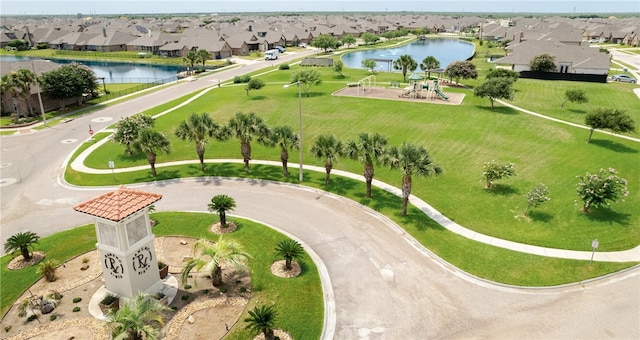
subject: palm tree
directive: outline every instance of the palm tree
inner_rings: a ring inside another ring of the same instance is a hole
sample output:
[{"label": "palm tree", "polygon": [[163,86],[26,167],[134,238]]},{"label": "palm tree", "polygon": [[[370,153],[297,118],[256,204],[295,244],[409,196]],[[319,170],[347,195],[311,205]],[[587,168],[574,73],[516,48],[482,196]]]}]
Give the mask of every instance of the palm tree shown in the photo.
[{"label": "palm tree", "polygon": [[150,340],[160,338],[160,333],[159,328],[165,324],[163,312],[172,310],[149,295],[151,294],[140,293],[128,301],[125,305],[120,307],[117,311],[110,310],[106,317],[107,322],[111,328],[112,332],[112,339],[142,340],[143,339]]},{"label": "palm tree", "polygon": [[250,316],[244,319],[247,324],[244,328],[249,330],[253,333],[257,333],[261,332],[265,335],[265,340],[272,340],[275,338],[274,334],[275,320],[277,316],[277,312],[273,308],[272,306],[260,305],[262,306],[255,306],[252,310],[248,312]]},{"label": "palm tree", "polygon": [[429,177],[432,175],[437,175],[441,174],[443,170],[437,165],[435,165],[426,148],[405,142],[399,147],[391,147],[384,159],[384,163],[392,169],[400,169],[402,174],[402,216],[406,216],[407,212],[407,206],[412,187],[412,175]]},{"label": "palm tree", "polygon": [[14,72],[11,72],[12,84],[20,91],[17,91],[18,96],[24,100],[29,111],[29,115],[32,116],[33,112],[32,106],[30,105],[31,91],[31,86],[36,80],[36,74],[32,71],[28,69],[20,69]]},{"label": "palm tree", "polygon": [[325,160],[325,167],[326,173],[325,180],[325,184],[329,184],[330,180],[330,174],[334,161],[337,161],[338,157],[344,155],[344,147],[343,142],[337,139],[332,135],[320,135],[316,140],[312,146],[310,151],[315,157],[320,158]]},{"label": "palm tree", "polygon": [[413,71],[417,68],[417,64],[415,60],[409,55],[401,55],[398,59],[393,62],[393,65],[394,69],[403,71],[402,72],[405,83],[406,81],[406,77],[407,71]]},{"label": "palm tree", "polygon": [[189,65],[191,72],[193,72],[195,63],[199,61],[198,55],[197,53],[193,51],[189,51],[186,56],[182,58],[182,60],[185,64]]},{"label": "palm tree", "polygon": [[249,162],[251,158],[251,142],[255,135],[261,144],[268,144],[270,131],[263,119],[254,113],[244,114],[240,112],[236,114],[237,115],[229,120],[228,127],[229,133],[234,137],[240,140],[241,148],[241,154],[243,158],[245,166],[245,173],[249,173]]},{"label": "palm tree", "polygon": [[156,163],[156,154],[159,152],[169,153],[171,150],[170,143],[165,135],[157,131],[150,129],[144,129],[139,132],[138,138],[133,145],[133,150],[147,154],[147,159],[151,167],[151,172],[152,176],[156,177],[155,161]]},{"label": "palm tree", "polygon": [[285,270],[291,270],[292,268],[291,264],[293,259],[301,259],[304,252],[303,248],[300,243],[292,239],[287,239],[278,243],[275,249],[276,255],[285,258]]},{"label": "palm tree", "polygon": [[[16,83],[14,72],[3,75],[0,79],[0,89],[4,95],[4,93],[8,93],[12,98],[16,98],[20,95],[19,88]],[[16,113],[18,119],[20,115],[18,110]]]},{"label": "palm tree", "polygon": [[[195,242],[193,248],[194,255],[198,255],[188,261],[185,266],[182,272],[182,282],[186,283],[190,273],[194,268],[198,271],[203,269],[210,274],[213,286],[217,287],[222,285],[222,265],[226,264],[230,264],[239,269],[245,269],[247,260],[251,256],[246,253],[240,243],[234,240],[226,240],[221,235],[217,242],[213,244],[205,239],[201,239]],[[198,250],[201,253],[197,254]]]},{"label": "palm tree", "polygon": [[282,163],[283,169],[283,177],[289,177],[288,166],[289,150],[298,149],[299,147],[299,135],[293,133],[292,127],[287,126],[276,126],[271,132],[269,142],[270,147],[275,145],[280,147],[280,158]]},{"label": "palm tree", "polygon": [[428,81],[430,78],[430,70],[440,68],[440,64],[438,60],[433,56],[427,56],[427,57],[423,59],[422,63],[420,64],[420,68],[421,70],[426,72],[427,74],[426,75]]},{"label": "palm tree", "polygon": [[363,175],[366,181],[366,197],[371,198],[371,185],[374,175],[374,162],[380,162],[385,154],[387,146],[387,138],[377,133],[371,135],[367,133],[361,133],[356,140],[348,141],[346,145],[346,153],[351,159],[355,159],[361,162],[364,167],[364,171]]},{"label": "palm tree", "polygon": [[29,261],[32,257],[29,250],[34,244],[38,243],[40,237],[36,234],[32,232],[28,231],[26,232],[19,232],[15,234],[8,238],[4,245],[5,251],[9,253],[19,250],[25,261]]},{"label": "palm tree", "polygon": [[198,61],[202,63],[202,66],[203,70],[205,69],[206,65],[206,61],[211,58],[211,54],[206,50],[205,49],[201,49],[196,52],[197,58]]},{"label": "palm tree", "polygon": [[208,210],[213,213],[213,212],[217,212],[219,215],[221,226],[223,228],[227,226],[226,219],[226,212],[233,210],[236,206],[235,200],[231,197],[227,195],[221,194],[215,196],[211,199],[211,203],[208,204]]},{"label": "palm tree", "polygon": [[191,113],[187,120],[181,122],[175,132],[176,136],[182,140],[194,141],[196,146],[196,151],[200,161],[200,167],[201,171],[204,171],[204,156],[205,148],[208,142],[207,137],[211,137],[216,136],[220,129],[220,128],[207,113],[195,114],[197,113]]}]

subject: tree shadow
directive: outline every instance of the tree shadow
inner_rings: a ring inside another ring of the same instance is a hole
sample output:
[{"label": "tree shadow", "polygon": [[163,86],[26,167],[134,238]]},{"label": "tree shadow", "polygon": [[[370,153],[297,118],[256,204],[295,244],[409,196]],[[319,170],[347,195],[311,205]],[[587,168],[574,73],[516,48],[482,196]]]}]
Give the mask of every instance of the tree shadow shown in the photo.
[{"label": "tree shadow", "polygon": [[434,220],[427,216],[426,213],[417,208],[413,206],[408,207],[407,216],[401,216],[401,206],[398,206],[398,212],[394,214],[401,220],[401,224],[404,230],[412,227],[421,232],[428,230],[433,230],[442,231],[446,229]]},{"label": "tree shadow", "polygon": [[584,110],[572,109],[568,109],[568,111],[569,111],[576,114],[584,114],[587,112]]},{"label": "tree shadow", "polygon": [[155,181],[160,181],[174,179],[179,178],[181,174],[178,170],[167,170],[160,168],[156,168],[157,174],[155,177],[151,176],[151,172],[150,167],[147,172],[142,176],[137,177],[133,179],[133,183],[139,183]]},{"label": "tree shadow", "polygon": [[536,211],[529,211],[527,216],[532,220],[538,221],[541,222],[546,223],[548,224],[552,219],[553,217],[554,216],[548,213]]},{"label": "tree shadow", "polygon": [[487,112],[500,114],[511,115],[515,115],[519,112],[509,107],[501,106],[498,102],[494,103],[495,107],[492,109],[489,101],[487,106],[476,105],[475,107],[479,110]]},{"label": "tree shadow", "polygon": [[614,141],[602,139],[593,139],[592,137],[590,144],[596,145],[600,147],[606,148],[613,151],[617,152],[626,153],[637,153],[640,152],[636,149],[632,148],[620,143]]},{"label": "tree shadow", "polygon": [[489,189],[485,188],[485,192],[495,195],[510,195],[517,194],[519,193],[518,189],[512,186],[503,184],[493,184],[493,187]]},{"label": "tree shadow", "polygon": [[253,100],[263,100],[267,98],[267,97],[262,95],[259,95],[255,96],[251,96],[250,95],[249,100],[255,101]]},{"label": "tree shadow", "polygon": [[616,224],[627,227],[630,225],[630,220],[631,214],[625,213],[616,212],[609,208],[605,207],[601,207],[593,209],[588,213],[582,213],[590,220],[611,225]]},{"label": "tree shadow", "polygon": [[340,195],[344,195],[350,192],[356,185],[356,181],[351,180],[343,177],[337,176],[331,176],[329,185],[323,185],[321,188],[326,191]]}]

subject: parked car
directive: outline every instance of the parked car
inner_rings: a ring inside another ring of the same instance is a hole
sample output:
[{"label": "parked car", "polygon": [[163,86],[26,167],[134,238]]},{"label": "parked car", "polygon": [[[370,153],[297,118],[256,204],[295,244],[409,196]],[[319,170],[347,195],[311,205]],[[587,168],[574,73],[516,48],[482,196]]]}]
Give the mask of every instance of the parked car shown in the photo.
[{"label": "parked car", "polygon": [[299,44],[298,47],[302,48],[306,48],[307,47],[306,43],[303,42]]},{"label": "parked car", "polygon": [[275,46],[273,47],[279,51],[279,53],[284,53],[285,51],[285,47],[281,46]]},{"label": "parked car", "polygon": [[624,74],[616,74],[618,75],[613,75],[611,79],[614,81],[622,82],[635,83],[638,81],[636,79]]}]

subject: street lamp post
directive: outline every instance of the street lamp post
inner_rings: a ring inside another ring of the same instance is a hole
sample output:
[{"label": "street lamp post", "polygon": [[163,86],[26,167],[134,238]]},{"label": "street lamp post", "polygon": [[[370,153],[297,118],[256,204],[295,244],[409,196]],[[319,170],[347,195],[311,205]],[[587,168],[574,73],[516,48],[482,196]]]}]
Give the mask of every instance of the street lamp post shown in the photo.
[{"label": "street lamp post", "polygon": [[286,84],[282,87],[287,88],[292,85],[296,84],[298,88],[298,92],[299,124],[299,146],[298,144],[299,150],[299,182],[303,182],[303,164],[302,131],[302,115],[301,92],[301,83],[302,82],[298,81],[290,84]]},{"label": "street lamp post", "polygon": [[101,79],[103,84],[103,89],[105,96],[107,93],[105,81],[105,77],[101,77],[98,79]]}]

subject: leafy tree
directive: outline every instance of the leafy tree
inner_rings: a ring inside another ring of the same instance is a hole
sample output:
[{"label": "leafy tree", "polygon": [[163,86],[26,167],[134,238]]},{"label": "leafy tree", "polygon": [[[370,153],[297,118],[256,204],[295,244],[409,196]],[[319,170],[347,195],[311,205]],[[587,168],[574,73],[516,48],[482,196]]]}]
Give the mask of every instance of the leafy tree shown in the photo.
[{"label": "leafy tree", "polygon": [[588,99],[584,90],[576,89],[570,89],[572,90],[567,90],[565,93],[565,101],[560,105],[562,109],[566,102],[571,101],[569,102],[583,103],[587,103]]},{"label": "leafy tree", "polygon": [[228,211],[232,211],[236,207],[236,203],[234,199],[227,195],[222,194],[214,196],[211,200],[211,203],[208,204],[208,208],[209,212],[216,212],[218,213],[221,225],[223,228],[227,226],[226,213]]},{"label": "leafy tree", "polygon": [[509,99],[511,95],[512,91],[511,87],[513,83],[510,78],[489,78],[479,85],[474,88],[474,96],[479,97],[486,97],[490,99],[492,111],[494,108],[494,101],[498,99]]},{"label": "leafy tree", "polygon": [[341,78],[344,78],[344,76],[342,72],[344,67],[344,62],[343,64],[342,60],[336,60],[335,62],[334,60],[333,71],[334,71],[339,74]]},{"label": "leafy tree", "polygon": [[163,133],[147,128],[139,131],[138,139],[133,144],[133,151],[146,154],[149,163],[151,168],[151,174],[154,178],[156,175],[156,170],[155,166],[157,153],[171,153],[171,148],[169,140]]},{"label": "leafy tree", "polygon": [[323,49],[325,53],[326,52],[330,49],[336,48],[338,45],[338,39],[335,37],[331,35],[327,34],[322,34],[312,40],[310,44],[314,47]]},{"label": "leafy tree", "polygon": [[617,172],[613,167],[606,170],[601,168],[597,174],[591,174],[587,172],[584,176],[577,176],[580,180],[576,188],[578,196],[583,202],[582,212],[589,212],[590,207],[610,206],[610,202],[616,202],[620,199],[629,195],[627,188],[627,180],[618,176]]},{"label": "leafy tree", "polygon": [[357,160],[363,164],[364,168],[363,176],[365,177],[366,185],[366,197],[371,199],[371,186],[374,175],[374,162],[378,163],[383,160],[387,147],[387,140],[385,136],[375,133],[376,134],[361,133],[357,139],[348,141],[345,148],[347,156],[353,159]]},{"label": "leafy tree", "polygon": [[356,43],[356,39],[353,35],[349,34],[346,34],[346,35],[342,37],[342,43],[348,46],[346,47],[349,48],[351,44],[352,45],[354,45]]},{"label": "leafy tree", "polygon": [[417,62],[409,55],[401,55],[397,60],[393,61],[393,68],[402,72],[404,81],[406,82],[406,77],[407,71],[414,71],[417,67]]},{"label": "leafy tree", "polygon": [[631,117],[625,114],[623,110],[607,108],[598,108],[585,116],[585,124],[590,127],[591,127],[588,139],[588,143],[590,142],[594,129],[608,129],[616,133],[631,132],[635,130],[635,123]]},{"label": "leafy tree", "polygon": [[48,72],[42,74],[40,80],[40,85],[43,92],[50,97],[59,100],[63,111],[65,108],[65,100],[72,98],[78,98],[78,103],[82,105],[82,98],[83,94],[93,94],[98,86],[97,78],[92,70],[83,65],[75,63],[70,63]]},{"label": "leafy tree", "polygon": [[285,259],[285,270],[292,270],[292,260],[297,259],[301,259],[304,253],[303,247],[296,241],[292,239],[287,239],[278,243],[275,249],[276,255]]},{"label": "leafy tree", "polygon": [[406,216],[408,203],[412,188],[412,176],[422,176],[429,177],[433,175],[437,176],[443,172],[442,168],[434,163],[426,148],[405,142],[399,147],[393,146],[387,152],[383,161],[387,165],[392,169],[400,169],[402,176],[402,216]]},{"label": "leafy tree", "polygon": [[197,61],[202,63],[202,66],[203,70],[205,69],[206,65],[206,61],[210,59],[211,57],[211,55],[207,50],[203,49],[199,49],[196,53],[197,57]]},{"label": "leafy tree", "polygon": [[116,339],[139,340],[144,339],[151,340],[160,338],[160,327],[165,324],[164,313],[172,310],[148,294],[140,293],[133,297],[116,311],[110,310],[106,316],[106,320],[111,330],[112,339]]},{"label": "leafy tree", "polygon": [[549,54],[543,54],[533,57],[530,62],[529,65],[531,71],[544,72],[551,72],[556,70],[555,57]]},{"label": "leafy tree", "polygon": [[39,263],[36,268],[36,273],[45,277],[46,282],[53,282],[57,279],[56,274],[56,269],[61,263],[55,259],[46,259]]},{"label": "leafy tree", "polygon": [[475,65],[469,61],[457,61],[450,64],[444,69],[444,74],[457,82],[455,83],[458,84],[460,78],[465,79],[473,79],[477,78],[477,71]]},{"label": "leafy tree", "polygon": [[140,130],[151,128],[156,124],[152,116],[143,113],[139,113],[128,117],[125,117],[116,123],[116,130],[113,136],[114,141],[125,146],[125,154],[131,155],[134,151],[132,147],[134,142],[138,139]]},{"label": "leafy tree", "polygon": [[209,114],[205,113],[198,114],[194,113],[191,113],[187,120],[181,122],[175,132],[176,136],[182,140],[186,140],[195,142],[197,154],[199,158],[201,171],[204,171],[204,154],[206,146],[208,143],[208,137],[212,137],[216,136],[219,139],[224,139],[223,135],[219,135],[220,130],[220,126],[213,121]]},{"label": "leafy tree", "polygon": [[364,68],[371,71],[374,75],[376,66],[377,65],[375,60],[368,58],[361,61],[363,68]]},{"label": "leafy tree", "polygon": [[197,53],[193,51],[189,51],[182,59],[183,63],[184,63],[189,66],[190,73],[191,71],[192,73],[194,69],[194,65],[199,62],[199,57]]},{"label": "leafy tree", "polygon": [[260,305],[262,306],[255,306],[252,310],[248,311],[249,317],[245,318],[244,322],[248,324],[244,328],[249,330],[253,333],[258,333],[262,332],[264,334],[265,340],[274,340],[275,338],[274,334],[275,320],[277,316],[277,312],[273,308],[272,306]]},{"label": "leafy tree", "polygon": [[381,38],[374,34],[369,32],[366,32],[361,35],[361,39],[365,42],[365,44],[369,45],[377,43],[380,39]]},{"label": "leafy tree", "polygon": [[249,162],[251,158],[251,142],[254,137],[257,137],[259,142],[263,144],[268,144],[268,142],[270,131],[263,119],[254,113],[246,114],[239,112],[235,117],[231,118],[228,124],[228,130],[231,136],[239,139],[241,146],[241,154],[243,158],[245,166],[245,173],[249,173]]},{"label": "leafy tree", "polygon": [[37,244],[40,237],[36,234],[32,232],[29,231],[25,232],[19,232],[15,234],[8,238],[4,245],[5,251],[8,253],[12,253],[16,251],[19,251],[25,261],[29,261],[32,257],[29,249],[33,247],[34,244]]},{"label": "leafy tree", "polygon": [[252,78],[247,84],[245,88],[248,97],[250,89],[251,90],[258,90],[262,88],[265,84],[263,80],[255,78]]},{"label": "leafy tree", "polygon": [[298,72],[292,75],[291,79],[291,83],[299,82],[304,92],[306,97],[308,97],[309,90],[311,86],[319,86],[322,82],[320,73],[314,69],[307,69]]},{"label": "leafy tree", "polygon": [[422,61],[420,65],[419,65],[421,70],[425,72],[426,74],[427,79],[430,79],[430,70],[436,69],[440,68],[440,62],[433,56],[426,56]]},{"label": "leafy tree", "polygon": [[15,48],[20,51],[25,50],[27,49],[28,44],[26,40],[17,39],[13,39],[7,43],[7,46]]},{"label": "leafy tree", "polygon": [[326,174],[324,183],[328,185],[330,182],[330,173],[333,166],[333,162],[337,160],[339,157],[345,155],[343,142],[337,139],[332,135],[320,135],[313,144],[310,151],[313,156],[317,158],[324,159],[324,163]]},{"label": "leafy tree", "polygon": [[244,250],[241,244],[237,240],[223,239],[222,234],[216,243],[212,243],[205,239],[201,239],[195,242],[193,248],[194,258],[190,259],[185,265],[182,272],[182,280],[183,284],[187,282],[190,273],[194,268],[198,271],[204,269],[211,277],[213,286],[218,287],[223,284],[222,271],[222,265],[229,264],[233,265],[238,270],[246,268],[246,264],[250,256]]},{"label": "leafy tree", "polygon": [[288,168],[289,150],[298,149],[299,147],[299,135],[294,133],[291,127],[287,126],[277,126],[270,132],[268,144],[270,146],[278,146],[280,149],[280,157],[282,164],[284,177],[289,177]]},{"label": "leafy tree", "polygon": [[493,69],[487,72],[486,77],[486,79],[497,78],[507,78],[511,80],[513,84],[514,83],[518,80],[520,76],[518,72],[503,68],[496,68],[498,69]]},{"label": "leafy tree", "polygon": [[493,160],[492,161],[483,163],[483,170],[482,175],[486,181],[486,188],[493,188],[493,181],[514,176],[516,175],[513,163],[507,163],[501,164]]},{"label": "leafy tree", "polygon": [[524,213],[525,217],[527,215],[530,208],[534,208],[539,206],[544,203],[550,200],[548,187],[542,183],[540,183],[534,188],[529,191],[525,194],[526,202],[526,207]]}]

